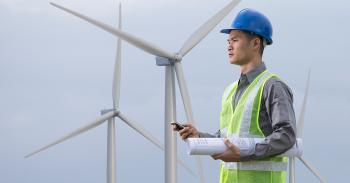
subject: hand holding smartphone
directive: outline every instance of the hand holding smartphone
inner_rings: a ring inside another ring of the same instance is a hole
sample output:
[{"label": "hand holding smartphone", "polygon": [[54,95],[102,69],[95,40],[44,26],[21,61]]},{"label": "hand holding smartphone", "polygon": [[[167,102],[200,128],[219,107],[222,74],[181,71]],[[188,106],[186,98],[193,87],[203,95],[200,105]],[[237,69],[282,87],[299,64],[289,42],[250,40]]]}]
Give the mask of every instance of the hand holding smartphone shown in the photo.
[{"label": "hand holding smartphone", "polygon": [[171,122],[171,125],[175,125],[177,131],[181,130],[185,127],[183,125],[177,122]]}]

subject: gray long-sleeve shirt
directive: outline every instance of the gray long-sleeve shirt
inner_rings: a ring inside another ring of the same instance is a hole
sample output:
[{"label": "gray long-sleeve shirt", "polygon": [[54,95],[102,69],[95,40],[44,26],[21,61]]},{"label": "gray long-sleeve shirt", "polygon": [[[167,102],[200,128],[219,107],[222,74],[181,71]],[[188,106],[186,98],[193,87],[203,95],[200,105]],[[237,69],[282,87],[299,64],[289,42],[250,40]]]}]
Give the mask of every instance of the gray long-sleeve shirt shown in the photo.
[{"label": "gray long-sleeve shirt", "polygon": [[[241,152],[240,157],[241,161],[246,161],[265,158],[279,154],[284,152],[293,146],[296,140],[295,134],[296,124],[295,115],[293,107],[293,95],[291,89],[282,81],[275,77],[271,77],[266,83],[264,87],[263,92],[259,115],[259,126],[266,137],[264,142],[256,144],[255,149],[249,152]],[[232,102],[233,108],[234,109],[245,90],[254,79],[267,68],[263,62],[246,74],[241,75],[238,83],[238,87]],[[202,138],[221,137],[220,130],[214,134],[200,132],[199,135]]]}]

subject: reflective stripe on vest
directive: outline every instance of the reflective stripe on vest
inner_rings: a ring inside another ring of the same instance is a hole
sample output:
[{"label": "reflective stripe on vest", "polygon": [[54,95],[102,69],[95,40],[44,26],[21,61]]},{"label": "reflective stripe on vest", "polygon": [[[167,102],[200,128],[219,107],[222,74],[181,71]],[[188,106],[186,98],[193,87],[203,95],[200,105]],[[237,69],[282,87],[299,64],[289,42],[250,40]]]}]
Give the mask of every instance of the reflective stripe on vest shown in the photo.
[{"label": "reflective stripe on vest", "polygon": [[228,169],[250,170],[267,171],[286,171],[287,169],[288,163],[286,162],[282,162],[264,161],[250,161],[246,162],[223,162],[223,166],[227,169]]}]

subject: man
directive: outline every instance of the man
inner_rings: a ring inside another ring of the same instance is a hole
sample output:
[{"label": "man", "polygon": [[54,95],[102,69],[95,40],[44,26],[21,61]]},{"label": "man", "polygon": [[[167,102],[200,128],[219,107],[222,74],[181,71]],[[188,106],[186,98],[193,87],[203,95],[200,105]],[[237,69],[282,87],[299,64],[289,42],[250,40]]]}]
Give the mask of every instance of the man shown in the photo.
[{"label": "man", "polygon": [[[262,61],[262,57],[265,46],[272,44],[272,27],[270,22],[266,16],[254,10],[248,9],[244,9],[238,13],[230,28],[221,30],[221,33],[229,34],[228,43],[228,54],[230,63],[240,66],[241,75],[239,80],[227,87],[222,98],[222,110],[220,116],[220,130],[214,135],[200,132],[190,124],[184,124],[185,128],[178,131],[182,139],[198,137],[229,137],[236,136],[248,138],[265,138],[264,142],[256,144],[254,149],[247,152],[242,151],[237,147],[226,139],[225,142],[228,148],[225,152],[211,156],[216,160],[221,160],[220,183],[278,183],[286,181],[286,172],[288,160],[286,157],[276,157],[276,155],[283,153],[293,146],[296,140],[295,133],[295,116],[293,106],[293,97],[292,92],[288,86],[275,75],[268,72],[265,65]],[[175,126],[173,130],[178,130]]]}]

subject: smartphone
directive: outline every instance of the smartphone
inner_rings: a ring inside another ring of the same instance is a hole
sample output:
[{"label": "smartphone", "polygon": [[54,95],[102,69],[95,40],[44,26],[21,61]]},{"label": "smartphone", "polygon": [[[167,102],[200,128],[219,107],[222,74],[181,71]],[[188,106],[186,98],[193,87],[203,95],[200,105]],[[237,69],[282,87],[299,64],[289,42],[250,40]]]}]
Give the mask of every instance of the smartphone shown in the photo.
[{"label": "smartphone", "polygon": [[181,130],[185,127],[183,125],[177,122],[171,122],[171,125],[175,125],[177,130]]}]

